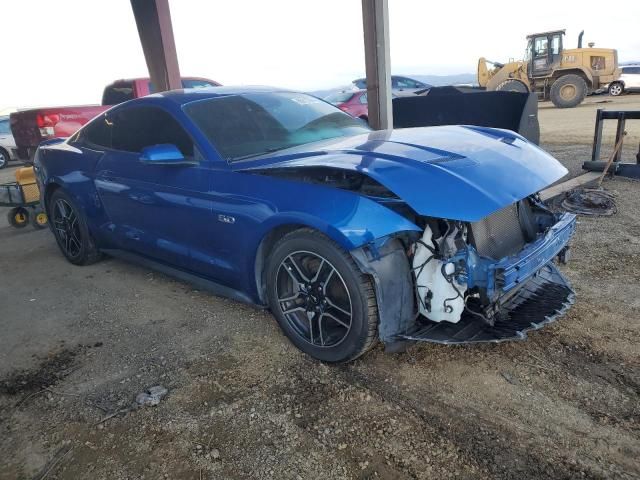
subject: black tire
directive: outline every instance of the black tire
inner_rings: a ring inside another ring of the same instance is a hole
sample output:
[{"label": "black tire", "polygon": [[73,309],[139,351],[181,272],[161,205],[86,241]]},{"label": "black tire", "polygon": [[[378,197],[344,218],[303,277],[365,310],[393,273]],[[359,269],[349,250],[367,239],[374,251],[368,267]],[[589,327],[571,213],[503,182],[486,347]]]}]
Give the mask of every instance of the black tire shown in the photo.
[{"label": "black tire", "polygon": [[375,294],[370,278],[361,272],[349,254],[337,244],[320,233],[309,228],[290,232],[277,242],[267,260],[265,281],[269,306],[283,331],[296,347],[316,359],[330,363],[351,361],[368,351],[377,341],[378,312]]},{"label": "black tire", "polygon": [[1,169],[5,168],[8,164],[10,160],[10,158],[9,154],[5,149],[1,148],[0,149],[0,169]]},{"label": "black tire", "polygon": [[48,225],[48,217],[46,213],[41,207],[37,207],[31,212],[30,219],[31,225],[36,229],[45,229]]},{"label": "black tire", "polygon": [[8,222],[12,227],[17,228],[22,228],[26,227],[29,223],[29,211],[24,207],[15,207],[10,209],[7,215]]},{"label": "black tire", "polygon": [[624,92],[624,85],[620,82],[614,82],[609,85],[608,92],[611,96],[619,96],[623,94]]},{"label": "black tire", "polygon": [[513,79],[508,79],[499,84],[496,88],[496,91],[505,91],[523,93],[528,93],[529,90],[526,84],[519,80]]},{"label": "black tire", "polygon": [[559,78],[551,85],[550,92],[550,99],[557,108],[572,108],[582,103],[587,93],[587,86],[586,82],[581,76],[574,74],[568,74]]},{"label": "black tire", "polygon": [[97,248],[89,232],[86,220],[82,212],[68,194],[58,188],[49,198],[47,206],[47,215],[60,250],[70,263],[77,265],[89,265],[100,260],[101,254]]}]

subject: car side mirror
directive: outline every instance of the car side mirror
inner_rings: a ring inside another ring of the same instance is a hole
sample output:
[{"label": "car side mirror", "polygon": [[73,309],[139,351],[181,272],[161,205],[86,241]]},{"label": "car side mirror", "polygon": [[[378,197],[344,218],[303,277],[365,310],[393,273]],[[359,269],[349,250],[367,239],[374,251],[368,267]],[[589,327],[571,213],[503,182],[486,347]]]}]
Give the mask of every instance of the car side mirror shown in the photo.
[{"label": "car side mirror", "polygon": [[141,151],[140,160],[141,163],[157,165],[181,165],[194,163],[185,159],[185,158],[181,151],[173,144],[160,144],[146,147]]}]

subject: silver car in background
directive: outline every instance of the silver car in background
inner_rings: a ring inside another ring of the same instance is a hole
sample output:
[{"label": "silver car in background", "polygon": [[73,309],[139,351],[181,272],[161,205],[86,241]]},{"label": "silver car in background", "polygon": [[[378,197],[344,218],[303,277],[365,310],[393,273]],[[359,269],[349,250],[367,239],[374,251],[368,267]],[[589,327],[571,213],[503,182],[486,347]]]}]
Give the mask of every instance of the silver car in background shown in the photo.
[{"label": "silver car in background", "polygon": [[[392,91],[396,96],[403,96],[415,94],[417,92],[430,89],[432,86],[423,82],[403,76],[391,75]],[[366,78],[361,78],[353,81],[352,84],[358,89],[367,89]]]},{"label": "silver car in background", "polygon": [[10,127],[9,116],[0,116],[0,169],[5,168],[10,160],[16,160],[16,146]]},{"label": "silver car in background", "polygon": [[618,80],[615,81],[610,84],[608,89],[611,96],[618,96],[623,93],[632,92],[640,92],[640,64],[635,65],[626,65],[621,67],[621,74]]}]

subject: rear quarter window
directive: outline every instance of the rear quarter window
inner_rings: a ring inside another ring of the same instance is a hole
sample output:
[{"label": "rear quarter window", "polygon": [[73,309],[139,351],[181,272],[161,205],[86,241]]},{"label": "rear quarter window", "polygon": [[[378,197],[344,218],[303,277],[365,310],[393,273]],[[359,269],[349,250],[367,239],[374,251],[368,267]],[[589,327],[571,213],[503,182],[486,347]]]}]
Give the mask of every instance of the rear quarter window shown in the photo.
[{"label": "rear quarter window", "polygon": [[112,145],[112,125],[105,114],[94,120],[86,127],[71,138],[69,142],[73,143],[78,140],[81,141],[90,147],[106,148],[109,149]]}]

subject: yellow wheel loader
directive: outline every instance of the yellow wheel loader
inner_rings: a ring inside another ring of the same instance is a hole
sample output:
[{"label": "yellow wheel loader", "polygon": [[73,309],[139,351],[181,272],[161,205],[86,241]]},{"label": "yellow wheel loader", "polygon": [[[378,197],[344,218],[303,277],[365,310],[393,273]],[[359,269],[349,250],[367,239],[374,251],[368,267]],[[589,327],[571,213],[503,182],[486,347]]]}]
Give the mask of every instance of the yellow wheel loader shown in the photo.
[{"label": "yellow wheel loader", "polygon": [[621,72],[618,66],[617,53],[615,49],[594,48],[591,42],[588,48],[582,48],[582,37],[584,32],[580,32],[577,49],[563,49],[564,30],[559,30],[534,34],[527,36],[527,46],[524,60],[514,61],[504,64],[480,58],[478,64],[478,84],[488,90],[526,92],[535,92],[543,99],[550,99],[557,108],[571,108],[580,104],[587,94],[606,86],[619,78]]}]

